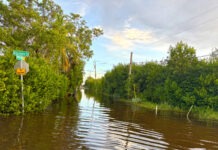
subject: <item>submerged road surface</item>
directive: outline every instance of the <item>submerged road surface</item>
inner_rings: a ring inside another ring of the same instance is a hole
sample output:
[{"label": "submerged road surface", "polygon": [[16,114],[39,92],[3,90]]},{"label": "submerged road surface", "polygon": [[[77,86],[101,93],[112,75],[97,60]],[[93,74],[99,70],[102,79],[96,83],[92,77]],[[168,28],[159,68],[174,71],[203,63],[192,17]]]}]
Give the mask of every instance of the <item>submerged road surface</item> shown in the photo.
[{"label": "submerged road surface", "polygon": [[0,117],[0,149],[9,150],[64,150],[73,149],[114,150],[122,150],[126,149],[130,150],[145,149],[152,149],[156,150],[169,149],[197,149],[201,150],[208,149],[218,149],[218,124],[211,122],[187,121],[183,114],[173,114],[169,112],[158,112],[157,117],[154,111],[148,110],[122,102],[117,101],[113,101],[109,99],[105,100],[96,100],[93,98],[87,98],[87,97],[82,90],[82,97],[79,103],[73,101],[70,103],[66,101],[60,104],[55,104],[50,107],[44,112],[39,114],[20,116]]}]

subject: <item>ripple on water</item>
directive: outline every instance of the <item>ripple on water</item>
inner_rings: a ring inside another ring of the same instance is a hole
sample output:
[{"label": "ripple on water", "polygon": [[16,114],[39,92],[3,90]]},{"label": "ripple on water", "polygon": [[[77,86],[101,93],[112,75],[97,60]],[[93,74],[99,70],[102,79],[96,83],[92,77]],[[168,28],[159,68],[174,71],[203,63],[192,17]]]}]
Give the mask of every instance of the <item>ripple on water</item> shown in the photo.
[{"label": "ripple on water", "polygon": [[84,145],[90,149],[167,149],[169,144],[166,142],[164,140],[163,134],[157,132],[153,130],[146,130],[139,125],[131,122],[119,121],[115,119],[110,117],[109,114],[111,110],[107,108],[101,107],[102,108],[96,107],[80,107],[80,113],[79,122],[77,128],[73,133],[77,136],[77,140],[83,145]]}]

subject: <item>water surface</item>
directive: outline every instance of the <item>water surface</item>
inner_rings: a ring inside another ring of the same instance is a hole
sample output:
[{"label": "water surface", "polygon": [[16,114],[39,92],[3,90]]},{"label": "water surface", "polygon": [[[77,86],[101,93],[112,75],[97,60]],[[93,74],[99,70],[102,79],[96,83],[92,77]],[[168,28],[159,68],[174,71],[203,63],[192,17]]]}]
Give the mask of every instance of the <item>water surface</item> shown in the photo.
[{"label": "water surface", "polygon": [[127,149],[153,149],[157,150],[168,149],[218,149],[218,127],[217,123],[211,122],[193,121],[195,120],[189,121],[181,114],[174,114],[167,112],[158,112],[157,117],[154,111],[145,109],[122,102],[108,99],[104,100],[96,100],[93,98],[87,98],[83,92],[80,102],[72,101],[65,101],[61,103],[55,104],[50,107],[43,113],[33,115],[2,117],[0,117],[0,149],[9,150],[51,150],[84,149],[92,149],[107,150],[116,149],[120,150]]}]

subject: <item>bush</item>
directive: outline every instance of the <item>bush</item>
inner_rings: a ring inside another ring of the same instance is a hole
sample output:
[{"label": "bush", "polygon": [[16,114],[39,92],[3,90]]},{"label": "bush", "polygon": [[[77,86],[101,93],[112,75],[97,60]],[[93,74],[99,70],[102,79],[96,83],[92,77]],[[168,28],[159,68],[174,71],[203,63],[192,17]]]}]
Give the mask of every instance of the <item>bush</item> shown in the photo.
[{"label": "bush", "polygon": [[[66,94],[68,87],[69,82],[67,77],[59,72],[57,68],[53,68],[51,64],[47,63],[45,60],[38,58],[30,58],[28,61],[30,67],[30,71],[24,77],[24,94],[25,108],[25,112],[34,112],[41,111],[47,108],[48,105],[54,100],[59,98],[63,98]],[[21,85],[20,76],[16,75],[14,69],[14,65],[16,61],[11,55],[4,55],[6,56],[1,56],[0,61],[0,114],[20,114],[22,111],[21,89]]]}]

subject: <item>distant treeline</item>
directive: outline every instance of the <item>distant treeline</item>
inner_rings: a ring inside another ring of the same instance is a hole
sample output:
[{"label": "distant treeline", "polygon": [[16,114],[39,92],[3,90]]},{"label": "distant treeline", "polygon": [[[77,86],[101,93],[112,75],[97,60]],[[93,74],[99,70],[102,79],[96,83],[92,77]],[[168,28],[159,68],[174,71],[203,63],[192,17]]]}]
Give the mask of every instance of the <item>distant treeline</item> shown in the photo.
[{"label": "distant treeline", "polygon": [[199,60],[196,56],[196,50],[185,43],[180,42],[174,47],[169,47],[169,55],[166,60],[161,63],[153,62],[148,62],[144,64],[132,64],[132,73],[133,74],[129,75],[129,64],[119,64],[109,71],[100,79],[96,79],[96,80],[91,77],[88,78],[85,83],[85,87],[94,92],[99,92],[103,94],[111,95],[131,100],[136,98],[143,102],[143,101],[147,101],[158,104],[166,104],[184,109],[188,109],[192,105],[197,107],[210,109],[218,111],[218,50],[213,51],[210,56],[209,60]]},{"label": "distant treeline", "polygon": [[64,97],[67,93],[74,94],[83,81],[83,70],[86,60],[92,57],[93,52],[90,48],[93,38],[94,38],[102,34],[102,30],[94,28],[90,29],[80,15],[76,14],[72,14],[68,15],[64,14],[60,6],[56,4],[51,0],[10,0],[4,1],[0,0],[0,114],[21,114],[21,85],[20,76],[16,75],[14,68],[14,66],[17,61],[13,54],[13,50],[21,50],[30,52],[30,56],[26,58],[26,62],[29,63],[30,70],[28,74],[24,76],[24,90],[25,112],[34,112],[44,110],[52,101]]}]

